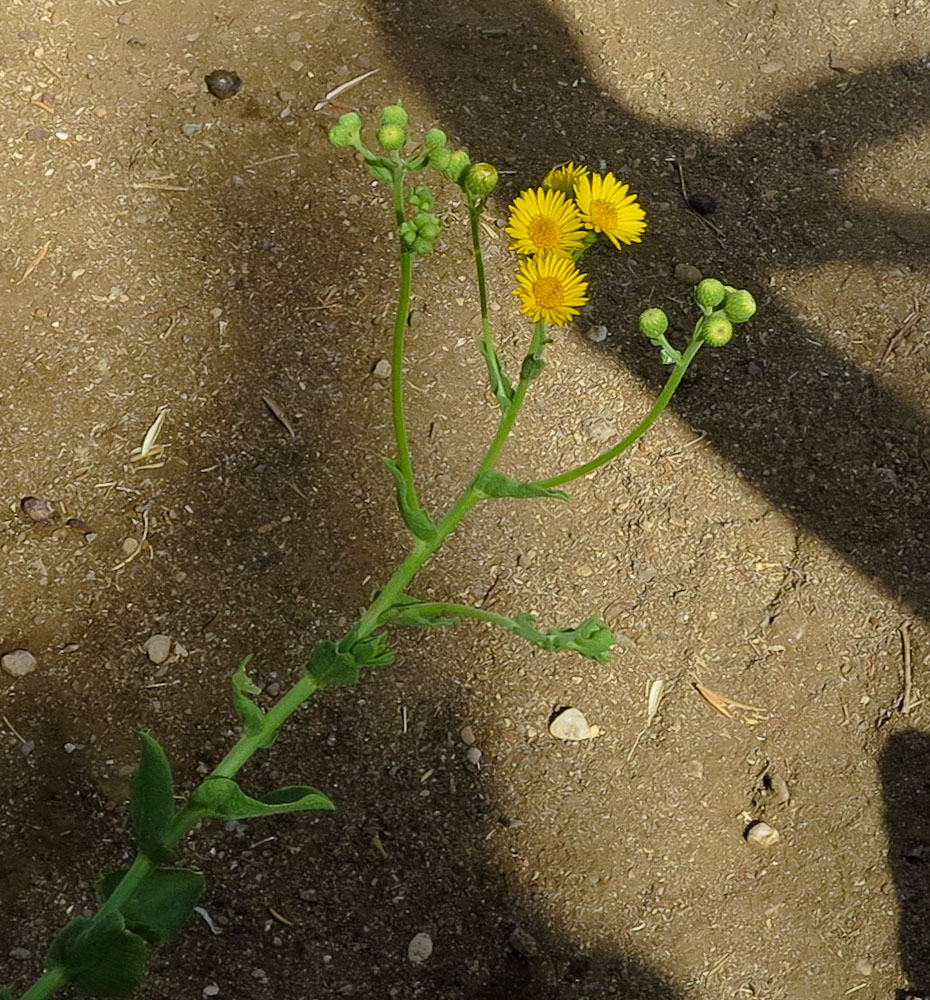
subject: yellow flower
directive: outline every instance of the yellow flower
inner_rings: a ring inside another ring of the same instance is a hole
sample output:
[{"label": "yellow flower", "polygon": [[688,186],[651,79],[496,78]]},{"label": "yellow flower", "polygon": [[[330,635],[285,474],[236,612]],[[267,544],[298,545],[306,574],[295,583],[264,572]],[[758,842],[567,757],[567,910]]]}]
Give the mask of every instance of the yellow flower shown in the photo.
[{"label": "yellow flower", "polygon": [[580,178],[587,175],[589,171],[585,165],[577,165],[570,161],[552,168],[547,174],[542,183],[543,188],[561,191],[569,197],[573,197],[575,185]]},{"label": "yellow flower", "polygon": [[539,188],[524,191],[512,202],[507,233],[513,240],[510,249],[523,254],[552,253],[563,255],[582,246],[584,241],[583,224],[577,208],[562,192]]},{"label": "yellow flower", "polygon": [[556,325],[563,325],[576,315],[588,300],[586,293],[588,286],[584,276],[569,257],[549,254],[522,260],[517,277],[518,288],[513,292],[521,299],[521,311],[535,322],[541,321]]},{"label": "yellow flower", "polygon": [[636,200],[636,196],[629,193],[629,186],[619,182],[611,172],[603,176],[596,174],[579,178],[575,188],[575,197],[585,225],[596,232],[605,234],[619,250],[621,242],[628,244],[641,241],[641,235],[647,226],[645,213]]}]

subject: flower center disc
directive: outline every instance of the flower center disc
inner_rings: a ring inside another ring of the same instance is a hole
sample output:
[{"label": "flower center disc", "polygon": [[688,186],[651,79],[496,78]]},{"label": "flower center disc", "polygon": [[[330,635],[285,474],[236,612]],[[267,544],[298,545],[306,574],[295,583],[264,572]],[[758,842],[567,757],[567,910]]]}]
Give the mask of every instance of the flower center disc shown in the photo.
[{"label": "flower center disc", "polygon": [[607,201],[600,199],[593,201],[590,206],[589,214],[592,225],[600,230],[610,230],[615,226],[617,213],[614,205]]},{"label": "flower center disc", "polygon": [[543,250],[554,250],[559,246],[560,238],[560,231],[558,226],[551,218],[543,217],[537,217],[529,224],[527,232],[533,244]]},{"label": "flower center disc", "polygon": [[545,308],[552,308],[562,305],[564,296],[561,283],[557,278],[549,276],[538,279],[533,286],[534,297],[539,305]]}]

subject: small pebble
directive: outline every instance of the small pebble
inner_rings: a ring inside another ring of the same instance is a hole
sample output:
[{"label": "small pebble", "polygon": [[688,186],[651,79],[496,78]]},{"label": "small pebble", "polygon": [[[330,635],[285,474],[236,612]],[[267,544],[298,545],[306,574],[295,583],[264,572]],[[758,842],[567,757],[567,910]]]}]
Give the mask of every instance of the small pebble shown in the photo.
[{"label": "small pebble", "polygon": [[783,778],[776,774],[766,774],[763,780],[766,789],[773,798],[776,804],[780,806],[789,804],[790,799],[790,792],[787,784]]},{"label": "small pebble", "polygon": [[460,731],[459,735],[462,742],[469,746],[473,745],[475,742],[475,737],[473,729],[470,725],[464,725]]},{"label": "small pebble", "polygon": [[26,676],[35,670],[37,666],[37,660],[28,650],[18,649],[7,653],[0,657],[0,666],[9,674],[14,677]]},{"label": "small pebble", "polygon": [[22,499],[20,505],[23,512],[31,519],[38,522],[47,521],[54,515],[54,508],[44,500],[36,497],[29,496]]},{"label": "small pebble", "polygon": [[760,64],[760,73],[767,75],[771,75],[779,72],[784,69],[784,65],[782,62],[774,61],[770,61]]},{"label": "small pebble", "polygon": [[208,997],[213,997],[217,996],[220,992],[219,987],[215,984],[211,984],[204,987],[202,991],[203,996]]},{"label": "small pebble", "polygon": [[565,709],[556,716],[549,725],[549,733],[557,739],[564,741],[582,741],[590,739],[595,735],[584,716],[578,709],[569,707]]},{"label": "small pebble", "polygon": [[181,126],[182,133],[187,137],[192,137],[202,131],[204,127],[202,123],[186,123]]},{"label": "small pebble", "polygon": [[67,527],[72,528],[72,529],[86,534],[91,531],[90,527],[86,522],[79,518],[68,518],[65,523]]},{"label": "small pebble", "polygon": [[242,81],[235,72],[224,70],[214,70],[204,78],[208,89],[211,94],[219,99],[226,99],[234,96],[242,89]]},{"label": "small pebble", "polygon": [[717,206],[717,202],[715,198],[707,193],[692,193],[688,199],[689,206],[696,212],[701,215],[709,215],[715,213]]},{"label": "small pebble", "polygon": [[525,958],[535,958],[539,953],[539,945],[535,938],[527,931],[521,927],[517,927],[509,936],[509,943],[515,952]]},{"label": "small pebble", "polygon": [[818,137],[811,142],[811,150],[816,159],[824,160],[830,158],[833,154],[833,149],[831,144],[826,138]]},{"label": "small pebble", "polygon": [[39,127],[35,127],[27,132],[25,138],[30,141],[43,141],[48,139],[51,137],[51,133],[46,130]]},{"label": "small pebble", "polygon": [[590,341],[596,343],[601,343],[608,337],[608,330],[606,326],[602,325],[598,325],[590,328],[587,332],[587,336]]},{"label": "small pebble", "polygon": [[171,638],[165,635],[154,634],[143,644],[143,648],[149,660],[154,664],[159,665],[165,662],[170,657],[172,642]]},{"label": "small pebble", "polygon": [[9,952],[9,957],[16,960],[23,961],[28,960],[32,957],[32,953],[28,949],[21,947],[13,947]]},{"label": "small pebble", "polygon": [[475,766],[479,766],[483,755],[481,750],[474,746],[470,746],[466,754],[467,761]]},{"label": "small pebble", "polygon": [[373,373],[376,378],[386,379],[390,378],[392,369],[390,362],[384,359],[380,359],[375,365],[373,369]]},{"label": "small pebble", "polygon": [[703,277],[702,273],[691,264],[677,264],[674,270],[674,276],[675,280],[687,285],[694,285],[700,282]]},{"label": "small pebble", "polygon": [[410,962],[414,964],[420,964],[427,960],[431,955],[433,950],[433,943],[430,935],[424,932],[420,932],[414,936],[408,944],[407,955]]},{"label": "small pebble", "polygon": [[31,740],[28,740],[20,745],[20,751],[23,756],[29,756],[35,749],[35,742]]},{"label": "small pebble", "polygon": [[134,537],[128,537],[121,543],[121,548],[125,556],[132,556],[139,548],[139,543]]},{"label": "small pebble", "polygon": [[761,821],[752,824],[745,832],[745,837],[748,842],[758,846],[766,848],[774,845],[779,842],[780,838],[778,831],[766,823]]}]

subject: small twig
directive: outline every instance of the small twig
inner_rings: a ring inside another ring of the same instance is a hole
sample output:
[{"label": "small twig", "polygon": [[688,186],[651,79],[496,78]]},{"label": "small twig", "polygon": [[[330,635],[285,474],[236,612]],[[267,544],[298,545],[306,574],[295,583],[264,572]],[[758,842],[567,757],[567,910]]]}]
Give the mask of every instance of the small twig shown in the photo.
[{"label": "small twig", "polygon": [[42,247],[34,259],[28,266],[19,280],[16,284],[22,284],[36,269],[48,253],[51,243],[50,239]]},{"label": "small twig", "polygon": [[922,703],[923,699],[913,700],[913,688],[912,661],[909,630],[910,625],[908,621],[904,621],[899,629],[902,641],[902,648],[904,683],[904,688],[900,702],[900,713],[907,714]]},{"label": "small twig", "polygon": [[883,364],[889,360],[900,345],[907,333],[920,317],[916,308],[907,316],[891,337],[878,363]]},{"label": "small twig", "polygon": [[288,432],[292,438],[297,437],[296,432],[285,410],[272,398],[266,395],[262,395],[261,398],[269,410],[278,421]]},{"label": "small twig", "polygon": [[133,190],[143,190],[143,189],[164,191],[181,192],[185,192],[190,190],[190,186],[183,186],[149,182],[134,182],[129,185]]},{"label": "small twig", "polygon": [[2,720],[15,737],[23,744],[27,742],[25,738],[20,734],[10,721],[6,715],[2,715]]},{"label": "small twig", "polygon": [[285,159],[299,156],[299,152],[296,151],[278,155],[265,159],[246,163],[244,168],[249,169],[270,163]]},{"label": "small twig", "polygon": [[319,111],[341,94],[379,71],[379,69],[373,69],[338,86],[326,94],[323,99],[314,106],[314,111]]}]

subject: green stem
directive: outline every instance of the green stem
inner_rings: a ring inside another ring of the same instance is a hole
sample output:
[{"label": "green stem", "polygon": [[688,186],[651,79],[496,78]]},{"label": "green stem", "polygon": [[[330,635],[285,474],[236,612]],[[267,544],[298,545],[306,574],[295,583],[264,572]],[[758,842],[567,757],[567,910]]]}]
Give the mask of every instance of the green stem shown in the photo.
[{"label": "green stem", "polygon": [[495,349],[489,315],[488,299],[483,256],[479,232],[480,206],[475,206],[469,210],[473,254],[475,263],[480,306],[483,340],[486,356],[490,357]]},{"label": "green stem", "polygon": [[688,368],[703,343],[699,337],[693,337],[681,358],[672,371],[663,389],[648,414],[634,430],[613,447],[591,460],[556,476],[541,480],[534,481],[533,485],[547,488],[556,487],[588,474],[611,461],[630,447],[652,426],[662,413],[671,399]]},{"label": "green stem", "polygon": [[[408,319],[412,277],[413,253],[407,248],[399,235],[401,269],[400,286],[395,316],[391,362],[392,416],[398,451],[398,464],[406,483],[408,499],[413,507],[418,507],[404,413],[403,378],[404,340]],[[395,214],[398,228],[404,223],[405,217],[403,185],[404,169],[398,166],[393,175],[392,192]]]},{"label": "green stem", "polygon": [[[446,616],[469,617],[498,625],[511,631],[514,623],[510,617],[470,605],[446,602],[419,602],[411,606],[398,606],[397,612],[400,616],[411,607],[428,616]],[[382,623],[391,624],[390,611],[387,616],[382,618]]]},{"label": "green stem", "polygon": [[68,976],[64,969],[55,967],[45,972],[21,997],[21,1000],[44,1000],[56,992],[68,982]]}]

